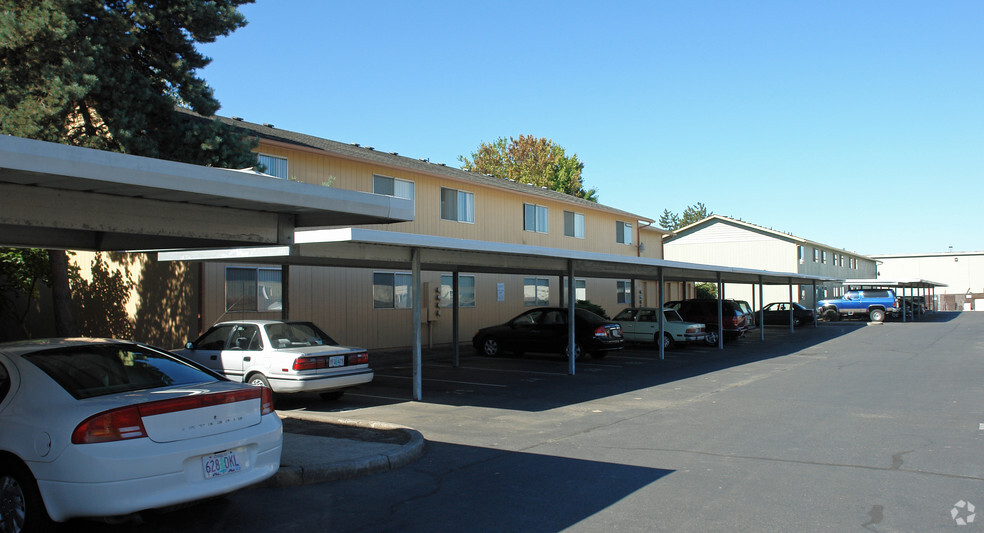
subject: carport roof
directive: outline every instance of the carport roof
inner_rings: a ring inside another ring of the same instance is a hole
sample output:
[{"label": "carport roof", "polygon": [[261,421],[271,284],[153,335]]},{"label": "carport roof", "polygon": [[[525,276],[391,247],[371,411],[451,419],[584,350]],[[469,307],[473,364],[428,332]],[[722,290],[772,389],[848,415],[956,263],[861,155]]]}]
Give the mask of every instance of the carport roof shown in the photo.
[{"label": "carport roof", "polygon": [[900,279],[896,280],[884,279],[847,279],[842,282],[845,287],[872,288],[906,288],[910,289],[919,288],[926,288],[947,287],[948,285],[944,283],[921,279],[913,278],[908,279]]},{"label": "carport roof", "polygon": [[3,208],[0,212],[0,241],[1,245],[104,250],[290,244],[294,228],[409,221],[413,219],[413,208],[410,200],[289,181],[258,173],[207,167],[71,146],[2,135],[0,139],[0,192]]},{"label": "carport roof", "polygon": [[410,268],[413,248],[421,252],[421,269],[433,271],[459,270],[463,272],[566,275],[569,261],[573,261],[574,275],[586,277],[656,279],[657,269],[662,268],[664,281],[717,281],[718,274],[725,283],[769,284],[809,283],[841,280],[822,276],[670,261],[666,260],[495,242],[462,239],[349,227],[345,228],[301,230],[295,232],[295,245],[254,249],[200,250],[159,252],[160,260],[219,261],[223,262],[240,261],[280,264],[404,269]]}]

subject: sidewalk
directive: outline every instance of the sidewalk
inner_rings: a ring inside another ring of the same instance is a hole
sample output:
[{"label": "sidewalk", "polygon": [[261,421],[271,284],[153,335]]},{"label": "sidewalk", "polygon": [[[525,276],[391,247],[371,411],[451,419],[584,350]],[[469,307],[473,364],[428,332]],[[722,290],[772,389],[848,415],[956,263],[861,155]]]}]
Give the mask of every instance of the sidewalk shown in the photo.
[{"label": "sidewalk", "polygon": [[402,426],[378,422],[367,422],[308,413],[280,414],[284,425],[283,446],[280,469],[275,476],[262,485],[268,487],[294,486],[342,479],[391,470],[411,463],[423,454],[425,441],[418,431]]}]

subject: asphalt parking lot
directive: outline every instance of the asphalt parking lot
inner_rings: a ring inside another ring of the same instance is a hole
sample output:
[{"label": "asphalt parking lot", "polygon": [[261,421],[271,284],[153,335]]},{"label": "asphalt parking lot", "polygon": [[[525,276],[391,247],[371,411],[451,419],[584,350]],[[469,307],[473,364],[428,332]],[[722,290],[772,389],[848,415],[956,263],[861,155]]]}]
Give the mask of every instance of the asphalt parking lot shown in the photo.
[{"label": "asphalt parking lot", "polygon": [[[807,327],[792,334],[783,327],[768,327],[764,343],[754,334],[718,350],[700,346],[669,350],[664,362],[651,347],[635,346],[601,360],[580,360],[575,377],[566,374],[566,359],[552,355],[488,358],[464,350],[458,369],[436,352],[423,367],[423,402],[410,401],[411,366],[398,363],[377,368],[376,380],[333,403],[298,396],[278,409],[412,426],[427,439],[425,454],[415,462],[388,472],[318,485],[241,491],[221,501],[149,518],[140,531],[616,531],[940,531],[966,524],[967,532],[983,525],[972,521],[970,506],[984,504],[984,460],[979,459],[984,432],[984,313],[939,313],[922,322],[873,324],[846,322]],[[98,525],[94,531],[121,531],[118,527]]]}]

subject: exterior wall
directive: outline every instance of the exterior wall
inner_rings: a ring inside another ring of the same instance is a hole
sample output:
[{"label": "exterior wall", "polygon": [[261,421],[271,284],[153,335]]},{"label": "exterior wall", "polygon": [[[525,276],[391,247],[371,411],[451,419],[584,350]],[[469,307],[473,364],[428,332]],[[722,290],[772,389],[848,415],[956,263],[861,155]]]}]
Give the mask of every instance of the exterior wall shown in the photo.
[{"label": "exterior wall", "polygon": [[959,253],[872,256],[881,263],[878,268],[878,278],[889,280],[904,279],[923,279],[946,284],[948,286],[935,289],[935,294],[963,294],[984,292],[984,252],[963,252]]},{"label": "exterior wall", "polygon": [[[664,243],[664,254],[666,259],[780,272],[791,272],[845,279],[875,276],[875,262],[870,258],[792,237],[786,237],[770,230],[760,229],[738,222],[718,218],[668,239]],[[765,285],[760,299],[757,285],[727,284],[724,291],[725,297],[749,301],[756,309],[764,303],[789,301],[789,285]],[[811,308],[815,300],[813,285],[793,285],[793,300]],[[829,282],[817,284],[817,298],[842,295],[841,283]],[[857,267],[851,267],[852,257]]]}]

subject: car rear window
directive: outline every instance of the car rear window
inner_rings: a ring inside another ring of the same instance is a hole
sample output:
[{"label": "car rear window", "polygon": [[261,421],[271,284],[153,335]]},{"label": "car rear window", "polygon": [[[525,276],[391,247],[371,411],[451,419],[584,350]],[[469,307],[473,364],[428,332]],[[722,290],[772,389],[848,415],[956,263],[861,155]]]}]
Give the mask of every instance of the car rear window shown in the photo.
[{"label": "car rear window", "polygon": [[93,344],[51,349],[25,355],[24,358],[41,369],[75,398],[80,399],[133,391],[215,381],[224,379],[190,363],[161,351],[151,350],[141,346],[125,344]]}]

